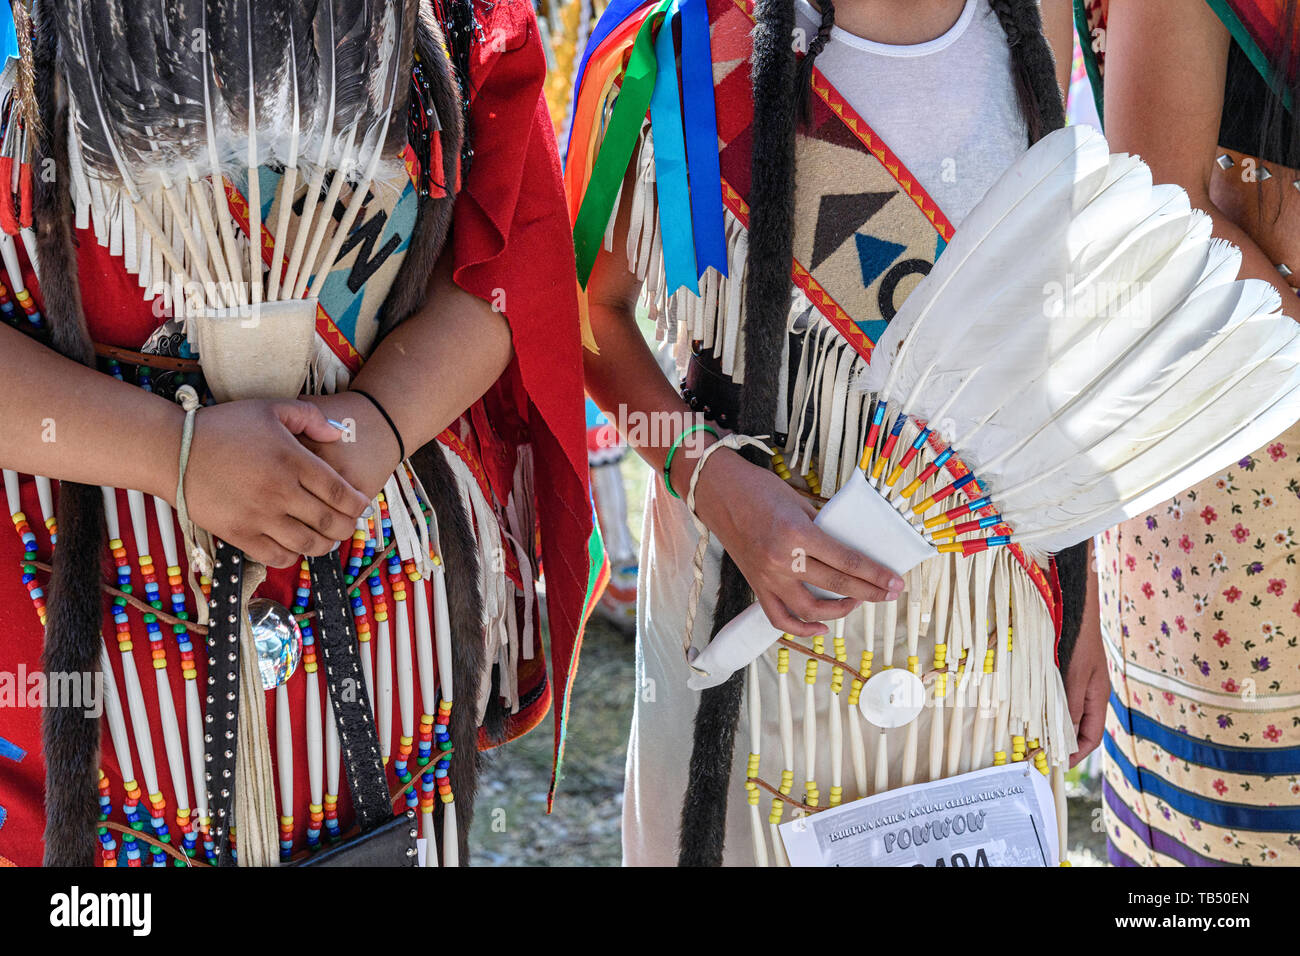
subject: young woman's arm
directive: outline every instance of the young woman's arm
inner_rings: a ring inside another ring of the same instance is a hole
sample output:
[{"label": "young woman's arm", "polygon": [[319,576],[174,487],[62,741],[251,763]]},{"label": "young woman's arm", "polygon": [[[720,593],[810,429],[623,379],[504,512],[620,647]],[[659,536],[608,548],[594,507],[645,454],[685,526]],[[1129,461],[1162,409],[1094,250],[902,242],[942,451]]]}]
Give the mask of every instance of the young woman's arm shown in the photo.
[{"label": "young woman's arm", "polygon": [[[322,443],[336,442],[340,435],[313,406],[303,402],[240,401],[202,409],[197,413],[185,489],[192,520],[267,565],[291,564],[298,554],[324,554],[349,534],[368,500],[318,457],[302,447],[295,436],[303,435]],[[0,326],[0,378],[5,384],[0,402],[0,466],[62,480],[141,490],[175,504],[183,412],[178,405],[64,358],[14,330]]]},{"label": "young woman's arm", "polygon": [[[1241,275],[1271,282],[1281,293],[1284,311],[1300,320],[1300,300],[1287,285],[1267,255],[1211,201],[1210,186],[1222,111],[1230,36],[1207,4],[1180,0],[1111,0],[1108,16],[1105,82],[1105,128],[1112,150],[1139,154],[1151,169],[1156,183],[1178,183],[1188,192],[1192,205],[1212,215],[1215,235],[1234,242],[1243,252]],[[1071,712],[1079,737],[1079,749],[1072,759],[1075,763],[1101,743],[1109,684],[1102,644],[1096,575],[1090,574],[1083,623],[1065,683]]]},{"label": "young woman's arm", "polygon": [[[772,625],[788,633],[809,638],[826,632],[824,621],[844,617],[863,602],[895,599],[902,588],[902,579],[819,530],[812,522],[812,508],[800,495],[772,472],[755,466],[727,448],[712,455],[697,485],[698,517],[715,534],[745,576]],[[693,414],[666,378],[635,322],[635,306],[639,285],[622,258],[630,220],[631,179],[626,180],[611,253],[600,252],[588,286],[592,330],[601,352],[585,356],[587,388],[593,398],[613,419],[634,425],[638,421],[688,421]],[[685,442],[673,459],[671,477],[673,487],[684,496],[701,454],[711,441]],[[657,443],[630,443],[659,475],[676,433],[664,437],[649,427],[639,430]],[[804,585],[816,585],[846,596],[843,600],[817,599]],[[795,555],[806,553],[806,570],[796,571]]]},{"label": "young woman's arm", "polygon": [[1150,166],[1156,183],[1176,183],[1188,191],[1192,205],[1212,215],[1215,235],[1239,245],[1244,256],[1240,276],[1264,279],[1280,290],[1284,312],[1300,320],[1300,299],[1287,285],[1268,256],[1214,204],[1209,191],[1223,106],[1230,35],[1207,3],[1178,0],[1111,0],[1108,16],[1104,95],[1106,135],[1113,150],[1138,154]]},{"label": "young woman's arm", "polygon": [[[488,302],[461,289],[451,278],[450,251],[445,252],[432,276],[425,306],[390,333],[375,349],[351,386],[372,395],[391,417],[408,454],[432,440],[484,394],[507,368],[514,353],[508,319]],[[365,494],[374,496],[399,464],[399,449],[393,430],[375,405],[361,395],[346,391],[333,395],[306,398],[332,419],[356,422],[354,440],[309,446]]]},{"label": "young woman's arm", "polygon": [[1040,0],[1040,10],[1044,33],[1054,54],[1057,80],[1064,96],[1068,93],[1073,57],[1074,23],[1073,0]]}]

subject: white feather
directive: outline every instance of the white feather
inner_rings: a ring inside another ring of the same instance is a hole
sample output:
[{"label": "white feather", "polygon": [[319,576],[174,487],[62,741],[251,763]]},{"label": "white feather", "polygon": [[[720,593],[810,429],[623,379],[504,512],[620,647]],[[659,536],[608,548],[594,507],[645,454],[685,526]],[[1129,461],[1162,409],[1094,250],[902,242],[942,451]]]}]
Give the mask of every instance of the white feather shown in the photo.
[{"label": "white feather", "polygon": [[[1049,236],[1059,236],[1076,210],[1084,207],[1106,180],[1110,167],[1105,139],[1084,127],[1070,127],[1049,135],[998,180],[964,222],[926,280],[909,297],[880,340],[873,354],[892,358],[885,366],[873,361],[866,385],[886,400],[897,393],[895,377],[916,366],[906,332],[924,327],[926,340],[946,343],[950,351],[956,349],[971,326],[969,310],[943,310],[942,305],[972,294],[977,302],[987,297],[996,283],[1013,282],[1022,286],[1031,285],[1022,273],[1028,250],[1040,250],[1059,259],[1055,274],[1060,275],[1068,264],[1062,242],[1043,241]],[[995,234],[998,242],[985,242]]]},{"label": "white feather", "polygon": [[[1300,327],[1279,312],[1281,298],[1268,282],[1235,280],[1242,256],[1233,246],[1212,237],[1211,223],[1177,186],[1151,185],[1149,170],[1132,156],[1111,156],[1100,174],[1087,152],[1090,142],[1047,138],[1004,176],[970,217],[983,231],[959,231],[936,267],[906,302],[877,347],[866,384],[895,399],[891,415],[902,413],[932,423],[979,478],[980,485],[1013,530],[1013,539],[1042,554],[1059,550],[1138,513],[1223,468],[1282,431],[1300,416]],[[1014,245],[1024,260],[1018,273],[1003,279],[1008,249]],[[1073,191],[1062,184],[1077,164],[1090,185]],[[1056,282],[1050,301],[1044,298],[1043,277]],[[1033,203],[1046,204],[1052,215],[1025,211]]]}]

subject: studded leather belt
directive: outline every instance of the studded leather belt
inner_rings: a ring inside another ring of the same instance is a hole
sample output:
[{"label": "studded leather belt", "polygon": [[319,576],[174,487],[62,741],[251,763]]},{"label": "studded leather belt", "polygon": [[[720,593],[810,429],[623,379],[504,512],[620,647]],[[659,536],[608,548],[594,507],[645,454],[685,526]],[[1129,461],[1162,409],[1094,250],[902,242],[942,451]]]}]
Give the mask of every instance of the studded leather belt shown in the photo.
[{"label": "studded leather belt", "polygon": [[210,604],[211,612],[210,624],[206,639],[208,654],[204,723],[205,767],[212,837],[215,843],[216,865],[234,865],[227,851],[234,805],[240,675],[239,647],[241,624],[241,599],[244,564],[242,552],[218,540],[215,546]]},{"label": "studded leather belt", "polygon": [[[417,853],[413,814],[395,818],[360,663],[348,600],[336,554],[308,559],[317,616],[315,625],[340,746],[360,836],[347,844],[308,860],[306,865],[364,865],[415,866]],[[211,595],[212,613],[207,638],[208,672],[204,722],[205,770],[217,865],[235,865],[229,851],[229,834],[234,808],[240,677],[241,598],[245,561],[241,551],[218,541],[215,548]]]}]

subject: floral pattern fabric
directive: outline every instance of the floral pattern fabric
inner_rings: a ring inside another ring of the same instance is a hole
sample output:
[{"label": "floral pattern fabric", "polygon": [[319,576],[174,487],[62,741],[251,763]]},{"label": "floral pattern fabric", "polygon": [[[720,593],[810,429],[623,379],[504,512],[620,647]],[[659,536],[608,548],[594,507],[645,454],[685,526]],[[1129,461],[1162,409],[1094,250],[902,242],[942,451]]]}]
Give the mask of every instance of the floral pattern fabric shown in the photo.
[{"label": "floral pattern fabric", "polygon": [[1097,554],[1103,629],[1110,654],[1112,697],[1107,720],[1105,814],[1113,862],[1144,865],[1300,864],[1300,517],[1300,428],[1299,424],[1233,466],[1145,514],[1099,536]]}]

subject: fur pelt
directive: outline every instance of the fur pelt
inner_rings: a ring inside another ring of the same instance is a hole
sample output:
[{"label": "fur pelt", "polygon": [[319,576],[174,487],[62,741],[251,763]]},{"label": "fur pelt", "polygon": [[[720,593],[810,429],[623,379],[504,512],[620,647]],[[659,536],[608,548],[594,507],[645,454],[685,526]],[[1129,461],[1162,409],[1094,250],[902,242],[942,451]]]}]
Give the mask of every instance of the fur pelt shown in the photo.
[{"label": "fur pelt", "polygon": [[[470,636],[480,634],[482,626],[482,597],[478,590],[479,560],[477,545],[452,471],[439,444],[434,441],[420,449],[409,459],[429,498],[429,504],[437,517],[444,562],[452,633],[467,638],[453,640],[452,678],[454,688],[478,688],[485,657],[484,641]],[[472,694],[458,693],[459,701],[453,706],[449,728],[454,754],[450,762],[449,779],[455,798],[461,863],[468,862],[468,839],[482,758],[478,746],[479,731]]]},{"label": "fur pelt", "polygon": [[[55,41],[47,0],[38,0],[33,12],[38,37],[33,52],[38,80],[36,88],[42,131],[36,150],[38,164],[53,160],[55,177],[35,176],[34,208],[38,253],[42,265],[44,305],[50,331],[48,344],[69,359],[88,365],[94,364],[93,344],[88,333],[77,280],[77,254],[72,235],[67,146],[68,107],[54,79]],[[42,665],[47,675],[99,675],[100,629],[103,612],[100,563],[106,543],[102,494],[99,488],[65,482],[60,485],[56,515],[62,539],[54,553]],[[97,776],[100,742],[100,721],[63,701],[47,701],[42,716],[43,751],[47,767],[58,768],[47,781],[44,862],[47,866],[93,866],[98,814]]]},{"label": "fur pelt", "polygon": [[[415,42],[441,125],[442,177],[449,194],[440,198],[426,198],[421,202],[406,258],[383,305],[380,320],[381,338],[412,315],[427,299],[430,276],[446,242],[453,214],[455,185],[463,134],[462,112],[451,66],[443,50],[443,34],[428,5],[423,5]],[[409,460],[428,494],[438,519],[447,577],[447,593],[453,635],[472,635],[481,629],[482,597],[478,591],[478,550],[457,486],[444,454],[435,441],[418,450]],[[450,763],[449,778],[455,798],[460,861],[469,861],[468,839],[482,759],[478,746],[478,727],[473,707],[462,703],[452,709],[450,733],[455,754]],[[455,687],[477,687],[484,664],[483,641],[457,640],[453,642],[452,680]]]}]

